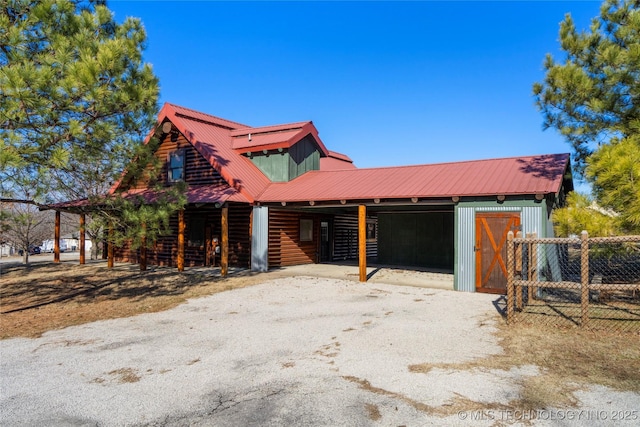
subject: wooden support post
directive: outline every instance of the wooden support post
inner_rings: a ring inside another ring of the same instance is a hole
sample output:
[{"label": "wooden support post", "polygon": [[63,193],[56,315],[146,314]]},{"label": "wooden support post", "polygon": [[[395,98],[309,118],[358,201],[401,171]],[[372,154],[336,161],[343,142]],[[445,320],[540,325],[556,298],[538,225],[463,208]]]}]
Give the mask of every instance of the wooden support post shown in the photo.
[{"label": "wooden support post", "polygon": [[221,219],[221,258],[220,262],[221,268],[221,276],[225,277],[228,273],[229,244],[228,216],[228,206],[222,206]]},{"label": "wooden support post", "polygon": [[509,231],[507,235],[507,307],[506,306],[507,323],[509,324],[513,322],[514,312],[514,281],[516,261],[514,258],[514,236],[513,231]]},{"label": "wooden support post", "polygon": [[177,261],[177,268],[180,272],[184,271],[184,258],[185,248],[184,244],[185,232],[185,228],[184,209],[180,209],[178,213],[178,238]]},{"label": "wooden support post", "polygon": [[109,268],[113,268],[114,266],[114,249],[113,236],[114,232],[112,227],[111,225],[108,231],[107,250],[107,267]]},{"label": "wooden support post", "polygon": [[140,247],[140,256],[139,263],[140,271],[147,271],[147,247],[146,228],[146,224],[142,224],[142,233]]},{"label": "wooden support post", "polygon": [[61,221],[61,215],[60,211],[56,211],[55,214],[54,238],[54,263],[60,263],[60,243]]},{"label": "wooden support post", "polygon": [[588,310],[589,306],[589,250],[588,235],[587,231],[582,231],[581,236],[581,327],[587,327],[589,320]]},{"label": "wooden support post", "polygon": [[86,230],[86,222],[85,224],[86,218],[84,213],[80,214],[80,218],[79,241],[79,261],[80,265],[84,265],[86,261],[85,252]]},{"label": "wooden support post", "polygon": [[358,237],[359,259],[359,278],[360,282],[367,282],[367,276],[366,269],[367,265],[366,254],[366,205],[359,205],[358,210]]}]

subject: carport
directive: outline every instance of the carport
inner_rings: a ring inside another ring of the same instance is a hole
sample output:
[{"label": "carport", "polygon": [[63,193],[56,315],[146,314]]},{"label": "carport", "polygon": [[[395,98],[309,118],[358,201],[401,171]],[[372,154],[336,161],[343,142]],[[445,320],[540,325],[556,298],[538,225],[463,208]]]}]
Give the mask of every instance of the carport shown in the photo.
[{"label": "carport", "polygon": [[[569,154],[559,154],[401,167],[326,171],[311,171],[289,182],[271,184],[258,199],[253,213],[252,268],[258,270],[272,267],[269,251],[287,244],[294,248],[287,253],[294,253],[295,245],[311,247],[310,238],[303,239],[303,221],[313,221],[313,237],[316,256],[307,255],[306,259],[296,259],[297,263],[322,263],[323,246],[327,237],[333,240],[329,247],[335,248],[342,236],[330,232],[332,219],[351,214],[357,244],[357,255],[360,281],[367,281],[366,267],[369,260],[383,265],[453,272],[455,290],[501,293],[506,289],[506,236],[509,231],[520,231],[544,237],[554,236],[550,214],[554,208],[563,205],[566,192],[573,190]],[[273,231],[274,214],[270,210],[292,214],[286,227],[282,226],[280,233]],[[300,221],[300,232],[296,232],[296,221]]]}]

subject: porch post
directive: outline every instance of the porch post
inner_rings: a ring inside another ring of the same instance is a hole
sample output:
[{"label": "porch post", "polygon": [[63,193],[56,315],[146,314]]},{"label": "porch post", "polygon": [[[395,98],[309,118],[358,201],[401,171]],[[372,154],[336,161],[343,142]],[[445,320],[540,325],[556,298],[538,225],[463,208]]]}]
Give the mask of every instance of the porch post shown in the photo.
[{"label": "porch post", "polygon": [[185,230],[184,209],[180,209],[178,213],[178,243],[177,264],[177,268],[181,273],[184,269],[184,238]]},{"label": "porch post", "polygon": [[367,282],[366,263],[366,205],[359,205],[358,210],[358,231],[359,253],[359,278],[360,282]]},{"label": "porch post", "polygon": [[85,235],[86,229],[85,224],[86,218],[83,212],[80,216],[79,242],[79,262],[81,265],[85,264],[86,259],[85,258]]},{"label": "porch post", "polygon": [[113,227],[111,224],[108,231],[107,248],[107,267],[109,268],[113,268],[114,266],[114,252],[113,233],[114,235]]},{"label": "porch post", "polygon": [[146,228],[146,224],[142,224],[142,229],[143,235],[141,236],[140,253],[140,257],[139,262],[140,266],[140,271],[146,271],[147,269],[147,247]]},{"label": "porch post", "polygon": [[228,206],[222,206],[221,225],[221,276],[225,277],[228,273],[229,242],[228,235]]},{"label": "porch post", "polygon": [[60,239],[61,219],[61,215],[60,211],[56,211],[55,214],[54,240],[54,262],[59,264],[60,260]]}]

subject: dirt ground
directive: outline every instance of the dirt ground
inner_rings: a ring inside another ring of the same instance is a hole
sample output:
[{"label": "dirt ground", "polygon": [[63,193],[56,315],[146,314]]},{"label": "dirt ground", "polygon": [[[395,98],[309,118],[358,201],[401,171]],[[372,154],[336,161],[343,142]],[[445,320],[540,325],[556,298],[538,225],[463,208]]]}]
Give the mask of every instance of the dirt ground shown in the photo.
[{"label": "dirt ground", "polygon": [[162,311],[182,303],[188,299],[255,284],[264,279],[264,275],[259,277],[248,272],[226,279],[199,272],[181,273],[171,268],[159,268],[141,272],[137,265],[119,264],[109,270],[104,262],[79,265],[75,262],[57,264],[51,263],[36,263],[29,266],[3,265],[0,277],[0,339],[16,337],[37,337],[47,331],[100,320],[125,317],[143,313]]},{"label": "dirt ground", "polygon": [[[136,265],[120,264],[109,270],[104,262],[79,265],[74,262],[64,263],[42,263],[29,266],[15,265],[3,265],[0,277],[0,340],[15,337],[38,337],[47,331],[107,319],[127,317],[139,314],[162,311],[176,306],[190,299],[258,284],[274,278],[291,275],[285,271],[254,274],[250,272],[237,272],[231,277],[222,279],[211,272],[194,269],[182,274],[171,268],[155,268],[141,273]],[[569,389],[578,384],[598,384],[624,391],[640,392],[640,334],[594,333],[577,329],[548,329],[528,326],[508,326],[503,322],[498,322],[498,333],[504,352],[499,355],[476,361],[467,368],[481,369],[532,364],[539,366],[543,373],[528,389],[537,391],[531,397],[533,406],[538,406],[546,401],[555,401],[571,394]],[[412,366],[412,372],[425,372],[446,366],[425,364]]]}]

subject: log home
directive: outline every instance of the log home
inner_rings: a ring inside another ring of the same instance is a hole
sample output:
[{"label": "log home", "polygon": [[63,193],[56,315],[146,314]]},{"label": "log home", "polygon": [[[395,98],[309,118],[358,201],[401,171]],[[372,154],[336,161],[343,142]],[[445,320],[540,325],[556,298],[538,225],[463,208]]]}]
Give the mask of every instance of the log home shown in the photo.
[{"label": "log home", "polygon": [[[506,284],[504,258],[506,233],[510,230],[536,233],[541,237],[552,237],[551,211],[564,203],[565,193],[573,189],[569,154],[557,154],[398,167],[358,169],[348,156],[328,150],[311,121],[264,127],[252,127],[171,104],[165,104],[159,114],[156,134],[162,137],[156,155],[164,162],[163,177],[166,186],[181,181],[187,184],[187,207],[171,221],[172,233],[155,242],[145,255],[149,263],[179,267],[221,265],[224,274],[228,265],[264,271],[269,268],[301,264],[358,260],[361,281],[366,280],[366,260],[382,265],[436,270],[454,273],[453,288],[462,291],[503,292]],[[119,182],[111,188],[110,194],[139,194],[152,199],[153,195],[143,182],[135,184]],[[114,250],[115,260],[139,262],[141,254],[124,246]]]}]

